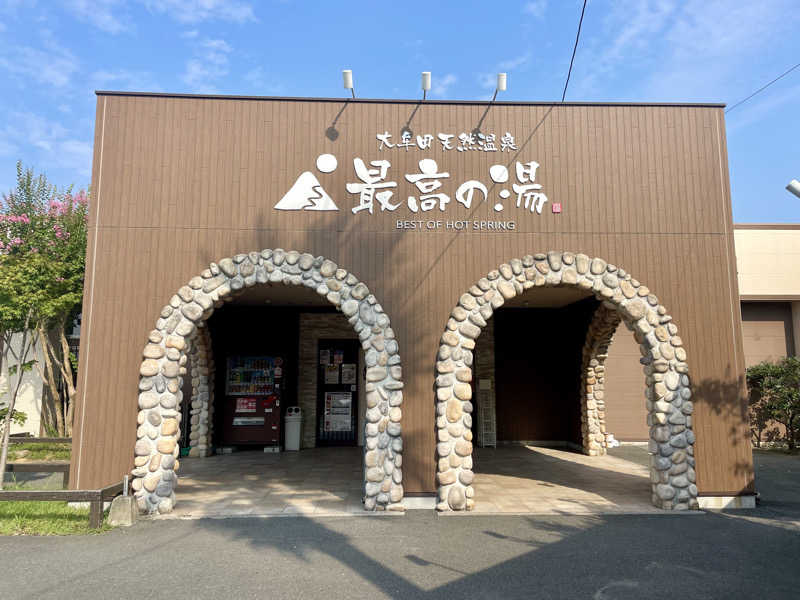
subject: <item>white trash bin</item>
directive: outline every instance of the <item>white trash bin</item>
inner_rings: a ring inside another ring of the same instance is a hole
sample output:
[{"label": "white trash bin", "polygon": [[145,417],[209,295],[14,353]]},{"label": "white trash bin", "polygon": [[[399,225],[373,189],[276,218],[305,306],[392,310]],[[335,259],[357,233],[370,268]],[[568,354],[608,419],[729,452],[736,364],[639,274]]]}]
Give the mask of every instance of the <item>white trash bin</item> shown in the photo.
[{"label": "white trash bin", "polygon": [[285,432],[285,451],[299,451],[302,426],[302,412],[300,407],[295,406],[291,406],[286,409],[286,413],[284,418]]}]

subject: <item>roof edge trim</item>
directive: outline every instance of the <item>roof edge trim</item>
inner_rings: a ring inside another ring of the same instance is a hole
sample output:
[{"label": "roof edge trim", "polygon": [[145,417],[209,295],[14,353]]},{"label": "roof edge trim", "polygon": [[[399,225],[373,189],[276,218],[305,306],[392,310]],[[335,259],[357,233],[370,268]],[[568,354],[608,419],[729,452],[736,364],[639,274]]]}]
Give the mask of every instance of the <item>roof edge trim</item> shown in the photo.
[{"label": "roof edge trim", "polygon": [[120,96],[195,99],[215,99],[302,102],[316,102],[396,104],[468,105],[478,105],[485,106],[491,104],[507,106],[634,106],[651,107],[686,107],[723,108],[727,105],[723,103],[658,102],[596,102],[520,101],[451,100],[392,99],[355,98],[343,97],[337,98],[263,96],[235,95],[221,95],[149,92],[116,91],[110,90],[95,90],[96,96]]}]

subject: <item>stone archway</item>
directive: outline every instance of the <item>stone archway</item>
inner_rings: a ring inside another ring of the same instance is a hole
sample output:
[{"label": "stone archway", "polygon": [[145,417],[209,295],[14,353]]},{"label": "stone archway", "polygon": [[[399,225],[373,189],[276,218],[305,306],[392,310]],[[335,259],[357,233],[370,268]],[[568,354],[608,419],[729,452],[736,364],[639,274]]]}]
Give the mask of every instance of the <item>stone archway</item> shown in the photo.
[{"label": "stone archway", "polygon": [[605,382],[605,361],[608,355],[608,350],[621,319],[620,312],[602,303],[596,310],[587,331],[586,339],[582,352],[581,385],[581,417],[582,447],[585,455],[606,455],[607,442],[606,435],[604,386]]},{"label": "stone archway", "polygon": [[168,513],[174,507],[178,467],[181,387],[190,357],[193,388],[190,434],[197,443],[198,455],[209,452],[213,404],[213,363],[205,322],[215,310],[243,289],[267,282],[306,286],[314,290],[343,312],[358,335],[365,352],[366,366],[366,402],[364,472],[365,480],[365,509],[401,509],[403,500],[401,414],[403,380],[399,349],[388,317],[365,284],[330,260],[295,251],[265,249],[220,260],[182,286],[162,310],[144,348],[140,371],[137,428],[132,487],[140,511]]},{"label": "stone archway", "polygon": [[475,342],[495,310],[508,300],[533,287],[568,285],[591,291],[602,303],[595,315],[584,349],[582,413],[585,452],[600,454],[605,450],[604,430],[604,408],[597,410],[602,397],[603,361],[613,333],[612,324],[620,318],[634,334],[643,356],[650,441],[652,502],[663,509],[698,508],[695,480],[691,392],[685,351],[671,317],[650,290],[623,270],[603,260],[569,252],[550,252],[511,260],[482,278],[463,295],[453,310],[442,335],[436,363],[436,401],[438,510],[470,510],[474,505],[472,446],[472,365]]}]

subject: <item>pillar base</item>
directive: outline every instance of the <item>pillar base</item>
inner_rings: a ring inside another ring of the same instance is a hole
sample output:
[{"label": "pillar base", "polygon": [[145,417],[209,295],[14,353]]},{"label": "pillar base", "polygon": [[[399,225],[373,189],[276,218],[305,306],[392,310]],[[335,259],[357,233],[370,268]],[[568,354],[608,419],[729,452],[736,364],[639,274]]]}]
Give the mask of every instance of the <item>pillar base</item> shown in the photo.
[{"label": "pillar base", "polygon": [[700,509],[705,510],[740,509],[752,509],[756,508],[756,495],[731,496],[700,496],[697,498]]}]

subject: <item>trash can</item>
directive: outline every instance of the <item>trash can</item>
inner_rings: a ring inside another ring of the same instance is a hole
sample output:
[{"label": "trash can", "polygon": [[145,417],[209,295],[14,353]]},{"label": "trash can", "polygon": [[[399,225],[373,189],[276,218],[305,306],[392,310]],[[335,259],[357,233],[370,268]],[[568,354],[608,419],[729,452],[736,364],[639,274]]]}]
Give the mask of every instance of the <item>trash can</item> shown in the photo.
[{"label": "trash can", "polygon": [[300,442],[302,426],[302,412],[300,407],[296,406],[291,406],[286,409],[285,420],[285,451],[298,451],[300,448]]}]

